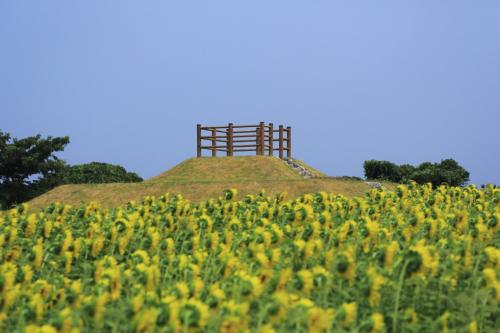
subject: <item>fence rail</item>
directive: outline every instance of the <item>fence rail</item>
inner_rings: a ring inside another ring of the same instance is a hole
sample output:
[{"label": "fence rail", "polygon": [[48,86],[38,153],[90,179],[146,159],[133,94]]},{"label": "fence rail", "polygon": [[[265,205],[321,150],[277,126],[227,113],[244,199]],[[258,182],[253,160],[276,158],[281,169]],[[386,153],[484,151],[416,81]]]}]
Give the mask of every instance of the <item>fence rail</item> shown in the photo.
[{"label": "fence rail", "polygon": [[[261,122],[256,125],[234,125],[230,123],[226,126],[207,126],[197,125],[197,157],[202,157],[203,150],[207,150],[211,152],[211,157],[216,157],[218,152],[225,152],[227,156],[232,156],[236,153],[241,152],[254,152],[258,155],[265,155],[274,156],[274,152],[278,152],[278,157],[283,159],[286,152],[286,158],[291,158],[292,144],[291,127],[285,127],[281,125],[276,129],[272,123],[267,124]],[[278,141],[278,146],[273,145]],[[223,143],[226,145],[219,145]]]}]

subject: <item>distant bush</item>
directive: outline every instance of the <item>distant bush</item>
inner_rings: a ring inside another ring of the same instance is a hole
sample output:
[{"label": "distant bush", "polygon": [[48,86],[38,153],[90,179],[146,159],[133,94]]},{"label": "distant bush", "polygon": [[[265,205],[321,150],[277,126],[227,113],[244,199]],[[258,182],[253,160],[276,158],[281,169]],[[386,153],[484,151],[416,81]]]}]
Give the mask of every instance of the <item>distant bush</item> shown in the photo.
[{"label": "distant bush", "polygon": [[134,172],[128,172],[122,166],[105,163],[96,162],[92,162],[87,164],[68,166],[63,171],[60,176],[60,180],[62,184],[83,184],[102,183],[135,182],[140,182],[144,180]]},{"label": "distant bush", "polygon": [[462,167],[453,159],[447,159],[435,164],[429,163],[421,163],[418,167],[412,174],[410,179],[411,179],[421,184],[430,182],[434,185],[447,184],[451,186],[461,186],[469,180],[469,172]]},{"label": "distant bush", "polygon": [[395,164],[388,161],[368,160],[364,162],[365,178],[370,179],[387,180],[395,182],[400,182],[401,176],[399,167]]},{"label": "distant bush", "polygon": [[407,182],[411,180],[412,174],[416,171],[416,167],[413,166],[409,164],[404,164],[399,166],[399,173],[401,177],[400,182]]},{"label": "distant bush", "polygon": [[447,184],[451,186],[460,186],[465,184],[469,179],[469,172],[452,159],[446,159],[438,163],[424,162],[417,167],[407,164],[399,166],[393,163],[386,161],[369,160],[364,162],[365,178],[370,179],[387,180],[395,182],[407,182],[412,180],[420,184],[431,183],[435,186],[443,184]]},{"label": "distant bush", "polygon": [[333,178],[341,180],[358,181],[363,181],[363,179],[359,177],[355,176],[335,176],[337,177],[333,177]]}]

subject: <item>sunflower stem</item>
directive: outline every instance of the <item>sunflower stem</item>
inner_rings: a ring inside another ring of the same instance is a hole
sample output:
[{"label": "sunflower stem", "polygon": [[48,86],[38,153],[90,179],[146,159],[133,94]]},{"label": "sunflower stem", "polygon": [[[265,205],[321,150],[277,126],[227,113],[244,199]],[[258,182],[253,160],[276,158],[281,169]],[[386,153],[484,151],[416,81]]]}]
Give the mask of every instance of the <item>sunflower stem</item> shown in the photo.
[{"label": "sunflower stem", "polygon": [[405,261],[401,272],[399,278],[398,287],[397,291],[396,296],[394,311],[393,315],[392,332],[397,332],[398,316],[400,297],[404,279],[404,274],[405,276],[407,266],[409,262]]}]

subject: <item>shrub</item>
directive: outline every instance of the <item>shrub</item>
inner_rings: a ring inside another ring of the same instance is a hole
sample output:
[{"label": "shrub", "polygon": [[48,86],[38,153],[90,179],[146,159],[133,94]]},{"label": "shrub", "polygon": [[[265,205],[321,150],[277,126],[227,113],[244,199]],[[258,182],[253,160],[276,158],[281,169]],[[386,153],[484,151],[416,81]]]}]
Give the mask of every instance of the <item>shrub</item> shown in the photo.
[{"label": "shrub", "polygon": [[411,178],[412,174],[415,172],[416,168],[413,166],[409,164],[404,164],[399,166],[399,169],[401,177],[401,182],[407,182],[412,179]]},{"label": "shrub", "polygon": [[134,182],[140,182],[144,180],[135,173],[126,171],[122,166],[98,162],[91,162],[91,163],[66,167],[62,173],[60,179],[63,184],[86,184],[101,183]]},{"label": "shrub", "polygon": [[445,182],[451,186],[460,186],[464,184],[469,181],[469,177],[470,175],[468,171],[458,164],[455,160],[451,159],[445,159],[440,162],[437,166],[442,182]]},{"label": "shrub", "polygon": [[412,180],[420,184],[431,183],[434,185],[439,185],[443,182],[440,182],[440,176],[438,171],[434,164],[428,162],[424,162],[417,167],[409,176],[408,180]]},{"label": "shrub", "polygon": [[408,164],[404,164],[399,166],[393,163],[386,161],[369,160],[364,162],[365,177],[368,179],[389,180],[395,182],[403,182],[414,181],[420,184],[432,183],[434,187],[443,184],[447,184],[451,186],[461,186],[465,184],[469,181],[469,172],[452,159],[446,159],[438,163],[424,162],[416,167]]},{"label": "shrub", "polygon": [[388,161],[369,160],[364,162],[364,166],[365,178],[370,179],[387,180],[395,182],[401,182],[401,174],[398,166],[395,164]]},{"label": "shrub", "polygon": [[337,177],[333,177],[333,178],[341,180],[356,181],[363,181],[363,179],[359,177],[355,176],[335,176]]}]

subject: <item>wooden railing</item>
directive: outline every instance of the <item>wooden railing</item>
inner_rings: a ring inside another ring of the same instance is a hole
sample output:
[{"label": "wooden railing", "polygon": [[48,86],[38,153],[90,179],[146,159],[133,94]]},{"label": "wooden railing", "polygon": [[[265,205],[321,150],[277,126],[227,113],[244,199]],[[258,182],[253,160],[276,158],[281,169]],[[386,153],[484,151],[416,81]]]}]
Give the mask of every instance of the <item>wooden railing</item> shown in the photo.
[{"label": "wooden railing", "polygon": [[[218,152],[225,152],[227,156],[232,156],[236,153],[241,152],[254,152],[258,155],[266,155],[273,156],[276,151],[278,152],[278,157],[283,159],[286,151],[286,157],[291,159],[291,127],[285,127],[280,124],[276,130],[272,123],[266,125],[263,121],[256,125],[234,125],[230,123],[226,126],[207,126],[197,125],[197,157],[201,157],[203,149],[211,151],[211,156],[216,157]],[[274,143],[277,142],[277,147]]]}]

